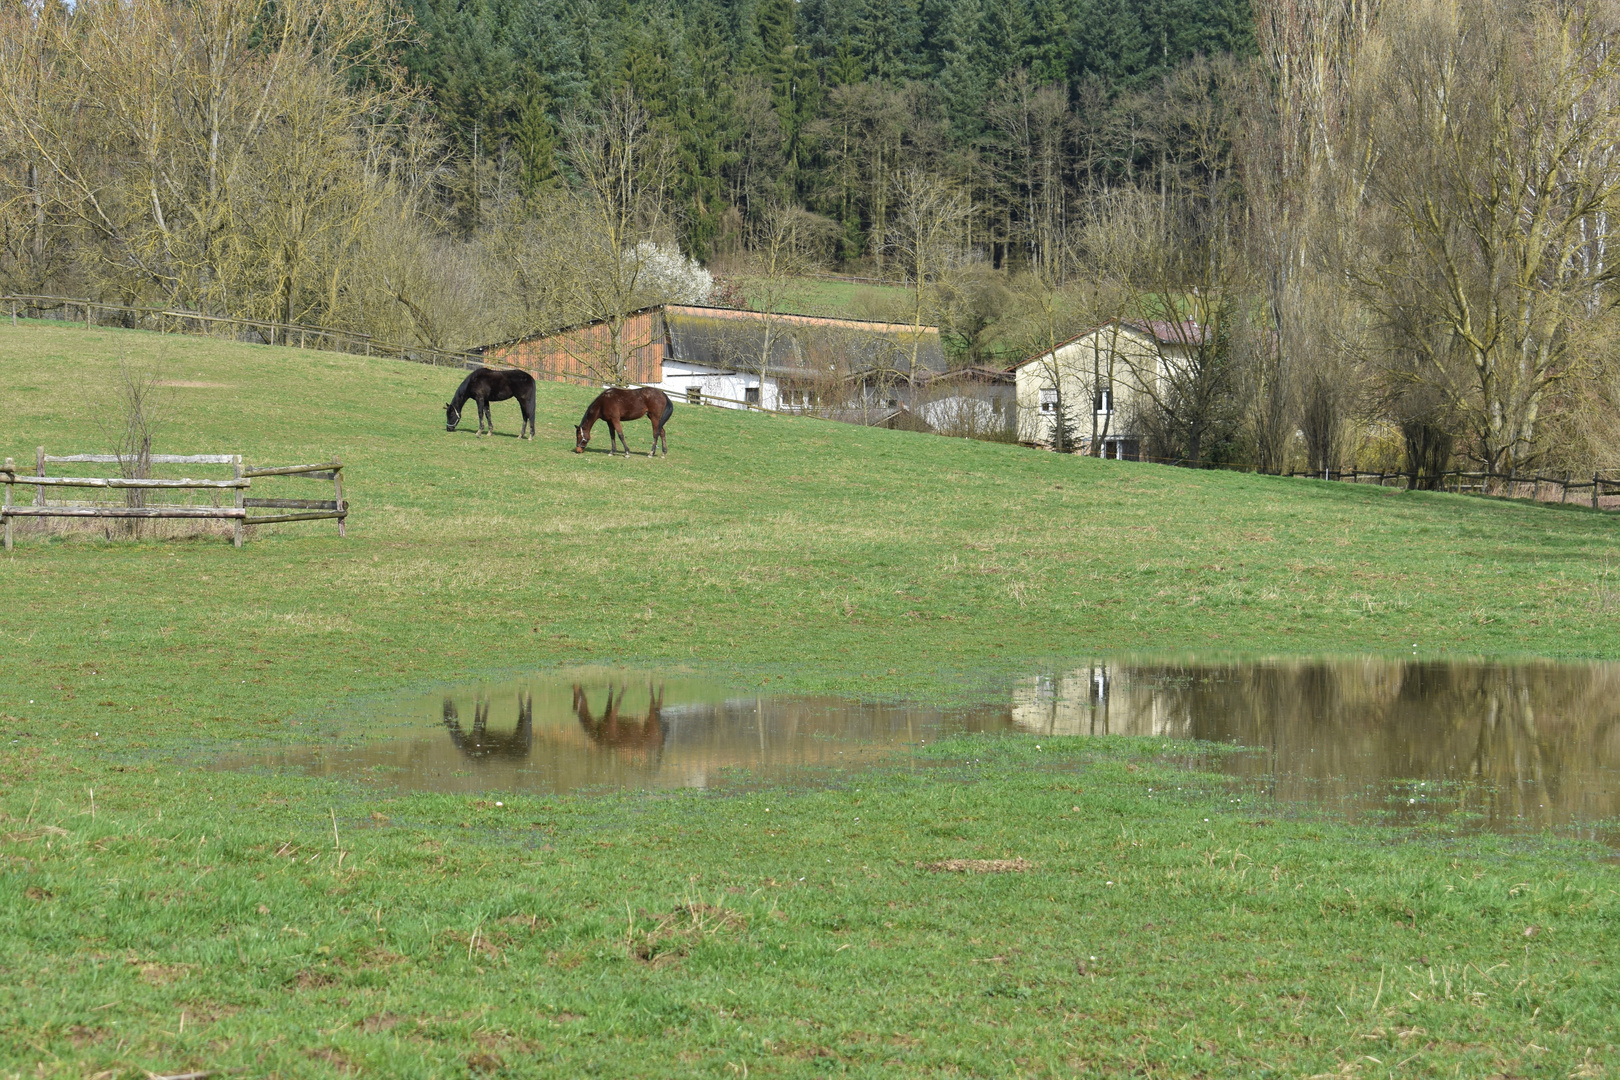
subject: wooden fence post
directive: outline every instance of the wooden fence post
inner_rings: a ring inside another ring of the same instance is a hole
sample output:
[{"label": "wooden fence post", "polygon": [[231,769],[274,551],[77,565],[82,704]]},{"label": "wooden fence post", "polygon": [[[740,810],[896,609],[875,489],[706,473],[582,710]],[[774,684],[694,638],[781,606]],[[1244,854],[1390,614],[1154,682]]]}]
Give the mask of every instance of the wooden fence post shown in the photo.
[{"label": "wooden fence post", "polygon": [[[341,459],[333,458],[334,464],[333,475],[335,507],[340,514],[343,510],[343,495],[341,465]],[[337,520],[338,533],[340,538],[344,538],[346,534],[344,518],[340,516]]]},{"label": "wooden fence post", "polygon": [[[36,448],[36,476],[42,477],[46,475],[45,468],[45,452],[43,446]],[[33,505],[40,506],[45,505],[46,499],[44,486],[37,486]]]},{"label": "wooden fence post", "polygon": [[[8,510],[12,505],[15,469],[14,459],[7,457],[4,462],[4,484],[3,507]],[[9,515],[4,516],[4,549],[9,552],[13,549],[13,518]]]},{"label": "wooden fence post", "polygon": [[[243,543],[245,527],[243,516],[233,517],[234,527],[233,543],[235,548],[241,549]],[[234,491],[234,504],[236,509],[240,511],[244,510],[244,488],[238,486]],[[234,455],[234,477],[240,481],[243,477],[243,467],[241,455]]]},{"label": "wooden fence post", "polygon": [[1591,505],[1594,510],[1599,508],[1599,475],[1594,471],[1592,482],[1592,494]]}]

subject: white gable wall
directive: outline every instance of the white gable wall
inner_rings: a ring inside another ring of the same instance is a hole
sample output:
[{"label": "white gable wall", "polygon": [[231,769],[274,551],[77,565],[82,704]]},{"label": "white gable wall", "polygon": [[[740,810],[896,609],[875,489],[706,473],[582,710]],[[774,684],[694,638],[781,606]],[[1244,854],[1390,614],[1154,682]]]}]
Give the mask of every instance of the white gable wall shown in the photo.
[{"label": "white gable wall", "polygon": [[767,409],[778,409],[779,396],[776,379],[767,376],[762,379],[758,374],[719,369],[684,361],[666,359],[663,363],[663,381],[653,385],[662,390],[677,404],[685,402],[690,388],[696,387],[706,399],[717,399],[713,403],[730,408],[745,409],[750,389],[757,391],[760,406]]},{"label": "white gable wall", "polygon": [[1129,418],[1141,393],[1139,379],[1159,382],[1164,364],[1184,352],[1179,346],[1157,344],[1151,336],[1130,326],[1109,326],[1095,330],[1019,366],[1015,371],[1019,441],[1047,445],[1054,441],[1055,411],[1048,399],[1043,409],[1043,392],[1060,391],[1059,401],[1067,414],[1077,443],[1091,439],[1098,390],[1108,389],[1112,416],[1095,415],[1097,429],[1100,435],[1107,419],[1106,438],[1137,439],[1140,433],[1129,429]]}]

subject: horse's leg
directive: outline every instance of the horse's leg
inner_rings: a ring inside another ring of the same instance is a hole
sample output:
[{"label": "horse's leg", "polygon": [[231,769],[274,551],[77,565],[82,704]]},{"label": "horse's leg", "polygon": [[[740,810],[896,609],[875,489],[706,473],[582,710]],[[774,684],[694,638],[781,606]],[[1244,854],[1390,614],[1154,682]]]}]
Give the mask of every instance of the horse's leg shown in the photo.
[{"label": "horse's leg", "polygon": [[610,418],[608,422],[610,430],[610,457],[614,454],[616,446],[615,439],[624,446],[625,456],[629,457],[628,443],[625,437],[621,421],[616,418]]}]

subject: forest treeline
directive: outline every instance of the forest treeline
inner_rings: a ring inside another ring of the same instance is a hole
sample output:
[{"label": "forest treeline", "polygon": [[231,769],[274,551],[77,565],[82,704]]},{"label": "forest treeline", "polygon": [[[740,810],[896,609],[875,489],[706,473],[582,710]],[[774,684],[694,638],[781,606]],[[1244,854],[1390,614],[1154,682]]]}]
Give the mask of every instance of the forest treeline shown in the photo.
[{"label": "forest treeline", "polygon": [[1620,192],[1619,18],[1608,0],[970,0],[575,0],[410,0],[0,0],[0,288],[333,326],[442,347],[465,347],[588,320],[610,327],[602,377],[623,374],[625,315],[652,302],[705,300],[783,312],[806,306],[810,277],[835,269],[892,282],[859,298],[859,314],[942,328],[955,364],[1004,366],[1096,325],[1157,317],[1200,327],[1138,421],[1156,456],[1318,468],[1358,463],[1433,472],[1458,459],[1500,470],[1612,467],[1620,457],[1609,228]]}]

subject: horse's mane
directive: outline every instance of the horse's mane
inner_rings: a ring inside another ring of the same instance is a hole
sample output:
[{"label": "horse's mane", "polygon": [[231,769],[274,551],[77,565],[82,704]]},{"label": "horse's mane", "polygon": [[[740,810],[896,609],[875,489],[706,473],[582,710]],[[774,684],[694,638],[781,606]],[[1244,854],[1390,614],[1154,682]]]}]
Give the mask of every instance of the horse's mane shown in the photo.
[{"label": "horse's mane", "polygon": [[467,402],[467,398],[473,397],[473,391],[471,387],[474,378],[484,368],[473,368],[462,381],[462,385],[455,387],[455,396],[450,398],[450,408],[457,410]]},{"label": "horse's mane", "polygon": [[600,395],[590,403],[577,426],[582,427],[593,422],[600,414]]}]

